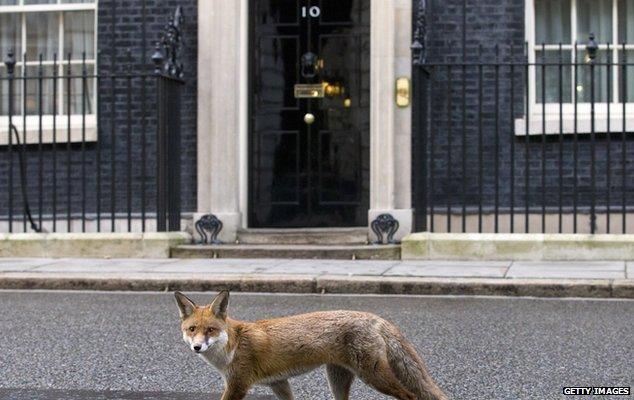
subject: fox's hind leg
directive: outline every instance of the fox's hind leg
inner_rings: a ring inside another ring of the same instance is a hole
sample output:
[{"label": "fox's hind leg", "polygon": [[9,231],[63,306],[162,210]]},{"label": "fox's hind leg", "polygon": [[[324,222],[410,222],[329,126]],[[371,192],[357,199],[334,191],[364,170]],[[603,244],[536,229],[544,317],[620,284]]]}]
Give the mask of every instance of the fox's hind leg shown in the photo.
[{"label": "fox's hind leg", "polygon": [[280,400],[295,400],[288,380],[283,380],[269,385],[276,396]]},{"label": "fox's hind leg", "polygon": [[354,379],[354,374],[345,368],[334,364],[328,364],[326,367],[328,381],[335,400],[348,400],[351,386]]}]

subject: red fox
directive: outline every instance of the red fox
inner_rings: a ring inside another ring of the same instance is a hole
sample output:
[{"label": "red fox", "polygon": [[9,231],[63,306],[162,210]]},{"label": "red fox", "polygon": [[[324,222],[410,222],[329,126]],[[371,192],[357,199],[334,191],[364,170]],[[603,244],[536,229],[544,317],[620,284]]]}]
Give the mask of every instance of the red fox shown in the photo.
[{"label": "red fox", "polygon": [[229,291],[221,291],[208,306],[198,306],[181,292],[175,292],[176,301],[179,308],[183,338],[191,349],[220,372],[225,382],[225,389],[221,400],[242,400],[253,385],[268,385],[280,400],[290,400],[294,398],[287,378],[305,373],[325,364],[329,385],[335,400],[347,400],[355,376],[380,392],[400,400],[434,400],[447,398],[428,373],[424,364],[412,345],[394,325],[371,313],[351,311],[339,311],[317,312],[254,322],[245,322],[231,319],[227,315]]}]

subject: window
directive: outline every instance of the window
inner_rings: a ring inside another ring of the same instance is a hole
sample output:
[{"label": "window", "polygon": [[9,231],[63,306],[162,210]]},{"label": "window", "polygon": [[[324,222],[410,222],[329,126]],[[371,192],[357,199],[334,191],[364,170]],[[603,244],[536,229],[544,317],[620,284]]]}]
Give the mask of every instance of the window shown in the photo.
[{"label": "window", "polygon": [[[76,129],[83,106],[90,117],[88,122],[94,129],[95,97],[95,79],[87,79],[84,96],[82,78],[64,79],[69,74],[76,77],[81,76],[84,54],[85,56],[88,76],[94,75],[95,67],[95,31],[96,5],[94,0],[0,0],[0,53],[3,59],[11,48],[15,51],[17,62],[15,72],[16,76],[37,77],[40,72],[40,56],[42,61],[42,102],[39,101],[39,79],[16,80],[14,84],[14,95],[13,114],[21,117],[13,119],[20,132],[39,129],[39,116],[40,110],[44,116],[43,120],[44,130],[52,130],[53,113],[66,116],[71,115],[73,121],[72,128]],[[0,115],[6,119],[9,110],[8,87],[5,79],[2,85],[2,92],[0,96]],[[57,118],[56,124],[61,136],[65,134],[67,119]],[[0,66],[0,76],[6,76],[6,68],[3,62]],[[0,121],[0,132],[8,126]],[[25,118],[27,125],[26,129],[21,129]],[[52,79],[55,75],[62,77],[56,80]]]},{"label": "window", "polygon": [[[559,133],[560,74],[558,65],[549,65],[542,67],[541,63],[557,63],[561,60],[564,65],[561,72],[561,94],[563,127],[564,133],[573,133],[575,125],[573,119],[575,95],[577,102],[577,132],[590,132],[590,113],[592,70],[586,62],[586,45],[591,33],[595,33],[595,40],[599,46],[594,69],[595,105],[595,131],[619,130],[623,128],[622,101],[627,102],[626,120],[627,128],[634,127],[634,121],[629,121],[634,101],[634,67],[628,66],[624,75],[622,68],[615,65],[609,66],[605,63],[634,63],[634,0],[526,0],[526,34],[529,62],[538,64],[529,69],[529,113],[532,120],[529,134],[542,133],[542,119],[546,118],[546,133]],[[523,121],[516,121],[516,133],[524,135],[525,128],[519,129]],[[575,63],[579,64],[576,70],[577,79],[575,83]],[[610,124],[606,119],[610,107]]]},{"label": "window", "polygon": [[[559,44],[562,44],[562,62],[569,63],[581,62],[585,56],[585,47],[591,33],[594,33],[599,47],[597,58],[598,62],[618,63],[623,61],[634,62],[634,0],[534,0],[534,31],[531,45],[535,62],[559,62]],[[634,99],[634,75],[626,83],[626,93],[622,93],[620,81],[622,73],[621,69],[614,66],[608,75],[608,66],[595,67],[595,102],[608,102],[608,85],[611,85],[609,102],[621,102],[625,94],[628,100]],[[571,67],[564,67],[563,79],[566,83],[562,95],[563,103],[572,103],[574,90],[577,90],[577,101],[582,102],[590,102],[590,69],[582,66],[577,69],[577,85],[574,84],[574,73]],[[545,67],[545,95],[546,103],[559,102],[559,78],[557,66]],[[535,99],[540,104],[542,100],[542,68],[538,66],[535,72],[536,81],[534,87]],[[621,43],[626,43],[624,55]],[[575,42],[578,46],[575,52]]]}]

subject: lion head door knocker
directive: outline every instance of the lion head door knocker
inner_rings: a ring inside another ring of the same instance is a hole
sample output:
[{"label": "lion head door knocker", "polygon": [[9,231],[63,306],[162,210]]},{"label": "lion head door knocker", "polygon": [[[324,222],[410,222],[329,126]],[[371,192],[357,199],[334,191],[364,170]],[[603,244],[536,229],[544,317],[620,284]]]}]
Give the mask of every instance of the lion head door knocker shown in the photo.
[{"label": "lion head door knocker", "polygon": [[313,78],[317,75],[318,65],[319,60],[317,55],[311,52],[307,52],[302,55],[300,60],[301,70],[301,76],[308,79]]}]

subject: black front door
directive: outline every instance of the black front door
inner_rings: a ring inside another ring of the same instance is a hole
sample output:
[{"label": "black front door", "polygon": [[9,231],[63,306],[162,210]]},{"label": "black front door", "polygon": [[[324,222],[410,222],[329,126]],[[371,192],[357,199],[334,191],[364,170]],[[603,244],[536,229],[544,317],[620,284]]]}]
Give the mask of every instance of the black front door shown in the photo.
[{"label": "black front door", "polygon": [[250,227],[334,227],[366,225],[369,193],[369,148],[370,0],[250,0],[251,33],[250,160]]}]

